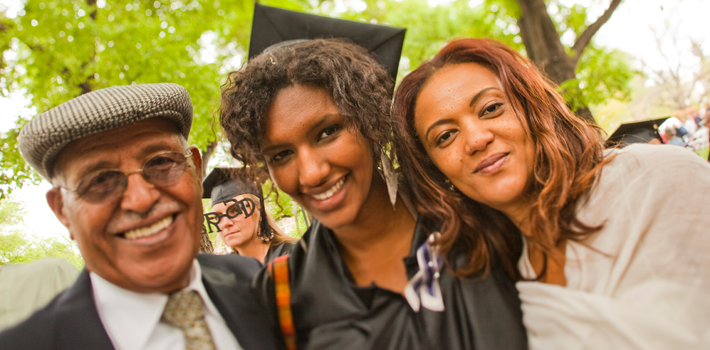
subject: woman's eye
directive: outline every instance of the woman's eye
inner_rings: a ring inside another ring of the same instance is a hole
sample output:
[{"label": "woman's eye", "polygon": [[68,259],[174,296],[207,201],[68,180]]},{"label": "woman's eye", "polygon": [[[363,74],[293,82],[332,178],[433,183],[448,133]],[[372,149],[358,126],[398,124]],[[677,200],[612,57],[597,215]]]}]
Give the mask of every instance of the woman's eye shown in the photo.
[{"label": "woman's eye", "polygon": [[482,115],[488,115],[493,113],[497,111],[501,108],[502,104],[503,103],[496,103],[487,107],[482,111]]},{"label": "woman's eye", "polygon": [[342,127],[339,125],[331,125],[323,130],[319,135],[318,138],[319,141],[325,138],[327,138],[337,133]]},{"label": "woman's eye", "polygon": [[454,131],[450,130],[446,131],[445,131],[438,136],[436,140],[436,145],[439,146],[444,146],[449,143],[452,139],[454,135]]},{"label": "woman's eye", "polygon": [[270,161],[271,160],[273,162],[277,162],[281,161],[291,153],[291,151],[287,150],[280,152],[271,157]]}]

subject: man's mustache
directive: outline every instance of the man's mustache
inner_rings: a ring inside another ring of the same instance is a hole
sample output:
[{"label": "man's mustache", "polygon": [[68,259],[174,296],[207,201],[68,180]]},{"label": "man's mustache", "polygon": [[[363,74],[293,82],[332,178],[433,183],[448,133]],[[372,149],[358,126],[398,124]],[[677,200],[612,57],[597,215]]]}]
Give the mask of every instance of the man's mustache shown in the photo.
[{"label": "man's mustache", "polygon": [[158,219],[170,214],[171,214],[181,211],[182,207],[180,204],[175,201],[162,196],[160,200],[153,205],[147,212],[143,213],[121,210],[115,215],[111,219],[108,224],[106,231],[113,234],[122,232],[139,227],[143,223],[149,222],[152,219]]}]

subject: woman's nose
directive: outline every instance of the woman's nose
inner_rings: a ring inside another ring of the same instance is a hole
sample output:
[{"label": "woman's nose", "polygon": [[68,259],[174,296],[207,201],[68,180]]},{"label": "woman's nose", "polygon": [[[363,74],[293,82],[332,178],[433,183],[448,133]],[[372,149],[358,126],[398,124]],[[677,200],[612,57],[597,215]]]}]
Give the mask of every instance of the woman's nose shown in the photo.
[{"label": "woman's nose", "polygon": [[492,142],[495,138],[494,133],[478,123],[470,123],[461,129],[462,136],[464,136],[464,150],[466,154],[471,155],[476,152],[485,150],[488,144]]},{"label": "woman's nose", "polygon": [[218,223],[218,227],[222,230],[226,228],[231,227],[233,224],[232,220],[227,217],[221,217],[219,222]]},{"label": "woman's nose", "polygon": [[300,153],[298,159],[298,172],[299,186],[306,187],[316,187],[322,184],[326,181],[331,168],[329,163],[326,158],[322,157],[316,150],[309,150]]}]

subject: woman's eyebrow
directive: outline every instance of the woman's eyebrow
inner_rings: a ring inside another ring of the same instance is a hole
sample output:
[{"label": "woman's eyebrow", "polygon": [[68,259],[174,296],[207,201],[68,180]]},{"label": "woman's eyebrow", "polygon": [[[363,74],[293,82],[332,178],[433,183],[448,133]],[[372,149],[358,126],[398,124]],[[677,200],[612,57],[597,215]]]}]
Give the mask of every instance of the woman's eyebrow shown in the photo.
[{"label": "woman's eyebrow", "polygon": [[311,131],[313,131],[317,129],[320,129],[322,125],[327,123],[327,121],[333,117],[340,116],[337,114],[330,113],[323,115],[319,120],[308,129]]},{"label": "woman's eyebrow", "polygon": [[438,120],[431,125],[427,130],[425,134],[425,139],[428,139],[428,135],[432,129],[439,125],[449,123],[454,121],[454,120],[450,118],[448,119],[442,119]]},{"label": "woman's eyebrow", "polygon": [[478,99],[486,92],[493,89],[500,90],[495,87],[489,87],[480,91],[474,96],[470,102],[469,107],[473,106]]}]

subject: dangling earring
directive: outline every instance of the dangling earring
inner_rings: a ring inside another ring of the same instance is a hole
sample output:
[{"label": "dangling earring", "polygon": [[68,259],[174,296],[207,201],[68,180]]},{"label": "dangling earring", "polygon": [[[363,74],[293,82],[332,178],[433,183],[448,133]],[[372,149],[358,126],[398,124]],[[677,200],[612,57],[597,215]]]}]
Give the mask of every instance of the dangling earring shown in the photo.
[{"label": "dangling earring", "polygon": [[397,196],[398,182],[391,162],[389,158],[384,151],[380,147],[381,155],[381,160],[382,174],[386,183],[387,188],[390,201],[394,210]]},{"label": "dangling earring", "polygon": [[444,181],[448,187],[449,190],[453,192],[457,191],[456,190],[456,187],[452,184],[448,178],[444,180]]}]

